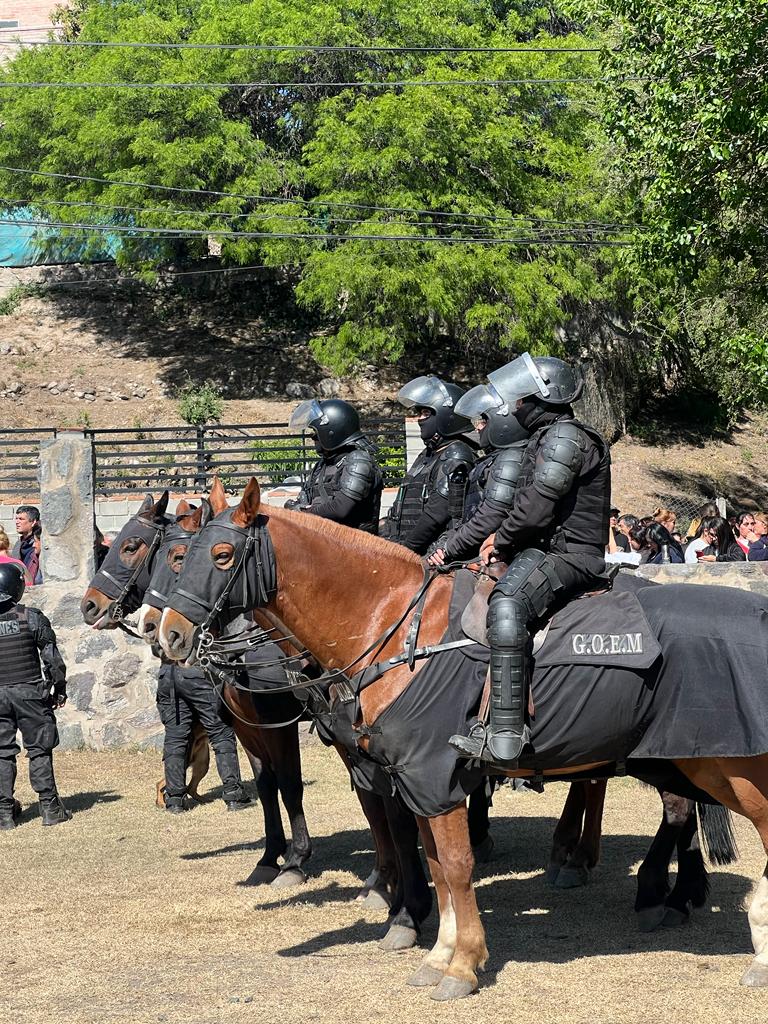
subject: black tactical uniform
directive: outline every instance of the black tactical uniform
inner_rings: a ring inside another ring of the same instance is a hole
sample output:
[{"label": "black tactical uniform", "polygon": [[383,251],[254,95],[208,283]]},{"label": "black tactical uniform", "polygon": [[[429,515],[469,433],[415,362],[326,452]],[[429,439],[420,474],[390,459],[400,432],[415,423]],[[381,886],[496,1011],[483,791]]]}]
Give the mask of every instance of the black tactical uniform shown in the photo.
[{"label": "black tactical uniform", "polygon": [[40,798],[42,825],[55,825],[69,820],[72,816],[59,799],[54,776],[52,752],[59,740],[53,708],[66,702],[66,668],[57,647],[55,634],[47,617],[38,610],[16,604],[24,592],[24,574],[20,567],[7,563],[0,565],[0,830],[15,827],[18,808],[13,796],[17,772],[16,757],[20,751],[15,734],[20,730],[29,761],[30,784]]},{"label": "black tactical uniform", "polygon": [[489,601],[488,628],[491,651],[491,684],[490,728],[476,726],[469,737],[453,736],[450,743],[464,756],[479,757],[509,766],[516,762],[530,737],[525,717],[529,661],[529,630],[577,593],[605,586],[604,548],[608,532],[611,476],[609,447],[597,432],[575,420],[570,404],[580,395],[583,386],[567,363],[551,358],[532,359],[527,353],[489,376],[489,391],[496,399],[499,412],[514,415],[531,434],[512,509],[495,535],[495,548],[511,566],[495,588]]},{"label": "black tactical uniform", "polygon": [[427,411],[428,415],[420,418],[419,425],[425,448],[403,479],[396,499],[382,527],[382,535],[423,556],[448,526],[462,519],[464,496],[468,475],[476,460],[477,446],[464,435],[473,429],[470,420],[458,414],[454,406],[465,392],[457,386],[431,375],[417,378],[405,385],[398,394],[399,403],[416,412]]},{"label": "black tactical uniform", "polygon": [[369,533],[377,533],[383,482],[383,476],[377,461],[376,448],[361,432],[358,414],[351,405],[340,400],[313,400],[300,404],[292,416],[289,424],[295,428],[308,428],[313,432],[320,457],[313,467],[298,497],[285,503],[285,507],[311,513]]},{"label": "black tactical uniform", "polygon": [[[222,798],[231,812],[252,806],[255,802],[243,787],[233,726],[222,717],[223,710],[218,694],[202,670],[170,662],[160,653],[162,663],[158,677],[157,700],[158,711],[165,730],[163,757],[165,773],[165,805],[168,812],[179,813],[189,808],[184,799],[187,792],[186,772],[188,746],[194,725],[198,720],[205,729],[214,752],[217,769],[223,785]],[[150,583],[144,599],[149,606],[160,610],[164,607],[173,588],[187,548],[193,535],[178,523],[167,528],[156,559]]]},{"label": "black tactical uniform", "polygon": [[477,555],[484,540],[499,528],[512,507],[516,488],[530,434],[513,416],[501,416],[495,408],[492,397],[483,385],[470,390],[457,404],[457,412],[476,422],[482,445],[487,454],[473,467],[469,475],[462,524],[444,535],[438,542],[445,563],[468,559]]}]

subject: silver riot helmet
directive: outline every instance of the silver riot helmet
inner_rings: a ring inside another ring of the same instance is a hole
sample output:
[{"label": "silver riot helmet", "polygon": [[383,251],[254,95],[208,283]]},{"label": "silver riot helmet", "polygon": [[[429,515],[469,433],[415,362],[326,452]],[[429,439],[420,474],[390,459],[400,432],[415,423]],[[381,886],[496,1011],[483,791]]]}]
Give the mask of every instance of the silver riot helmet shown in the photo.
[{"label": "silver riot helmet", "polygon": [[470,419],[478,429],[482,447],[497,449],[525,445],[531,436],[514,415],[499,410],[496,398],[485,385],[478,385],[461,397],[456,406],[456,412]]},{"label": "silver riot helmet", "polygon": [[288,424],[293,428],[309,429],[314,432],[319,446],[323,451],[331,452],[356,439],[361,433],[359,416],[355,409],[347,402],[337,399],[319,400],[314,399],[300,403],[292,415]]},{"label": "silver riot helmet", "polygon": [[426,443],[433,437],[448,438],[471,432],[473,428],[470,420],[456,412],[456,404],[465,392],[457,385],[443,381],[435,375],[426,375],[415,378],[403,386],[398,393],[398,401],[408,410],[430,409],[434,415],[430,419],[429,438],[422,429],[422,436]]},{"label": "silver riot helmet", "polygon": [[580,397],[583,387],[583,380],[579,379],[571,366],[562,360],[551,357],[533,357],[525,351],[521,356],[488,374],[489,390],[496,400],[496,405],[500,413],[514,413],[516,401],[531,398],[553,405],[569,405]]}]

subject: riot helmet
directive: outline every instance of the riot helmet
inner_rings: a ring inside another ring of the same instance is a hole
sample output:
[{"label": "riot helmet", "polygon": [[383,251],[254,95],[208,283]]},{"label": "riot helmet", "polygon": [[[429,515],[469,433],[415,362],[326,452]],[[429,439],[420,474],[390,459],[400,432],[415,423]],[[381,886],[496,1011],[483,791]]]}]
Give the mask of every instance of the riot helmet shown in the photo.
[{"label": "riot helmet", "polygon": [[289,424],[292,428],[306,428],[314,432],[319,450],[326,452],[332,452],[356,439],[361,434],[359,414],[348,402],[337,399],[320,400],[312,399],[300,404],[292,414]]},{"label": "riot helmet", "polygon": [[443,381],[435,375],[426,375],[415,378],[403,386],[398,393],[398,401],[408,410],[426,409],[431,410],[432,415],[420,425],[422,439],[427,443],[461,435],[472,431],[472,424],[470,420],[456,412],[456,404],[465,392],[457,385]]},{"label": "riot helmet", "polygon": [[11,562],[0,563],[0,612],[7,611],[21,600],[25,589],[25,573],[21,566]]},{"label": "riot helmet", "polygon": [[456,407],[456,412],[472,420],[479,432],[481,447],[497,449],[525,445],[531,436],[515,416],[500,412],[495,397],[485,385],[478,385],[470,390],[458,400]]},{"label": "riot helmet", "polygon": [[562,360],[551,357],[533,357],[527,352],[502,367],[488,374],[489,390],[496,400],[496,406],[502,415],[514,413],[517,400],[531,399],[552,406],[567,406],[580,397],[584,382],[578,378],[573,368]]}]

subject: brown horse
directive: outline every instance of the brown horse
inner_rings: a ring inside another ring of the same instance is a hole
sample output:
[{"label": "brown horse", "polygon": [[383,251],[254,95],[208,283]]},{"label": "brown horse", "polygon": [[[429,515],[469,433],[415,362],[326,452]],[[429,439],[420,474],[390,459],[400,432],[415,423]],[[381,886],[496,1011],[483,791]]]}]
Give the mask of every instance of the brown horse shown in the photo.
[{"label": "brown horse", "polygon": [[[245,533],[259,521],[267,523],[277,565],[277,587],[269,607],[327,669],[342,669],[398,656],[405,648],[410,615],[403,620],[403,610],[422,584],[422,564],[415,555],[388,542],[289,511],[261,507],[259,486],[253,479],[230,521]],[[437,941],[409,983],[420,986],[435,986],[432,997],[441,1001],[465,996],[477,989],[477,972],[484,968],[488,954],[472,882],[473,860],[468,834],[466,806],[464,802],[435,817],[419,817],[419,828],[438,900],[440,919]],[[676,771],[695,788],[752,821],[768,854],[768,753],[750,757],[700,756],[668,761],[670,771]],[[361,693],[360,747],[367,747],[369,730],[415,678],[407,664],[401,664],[381,676]],[[768,987],[768,867],[759,882],[748,914],[756,956],[742,979],[743,985]],[[420,645],[437,645],[446,631],[452,583],[448,578],[437,578],[426,596]],[[192,654],[195,625],[169,605],[163,616],[159,638],[169,657],[181,660]],[[214,520],[209,541],[196,545],[196,556],[211,567],[208,581],[233,569],[237,553],[234,534],[218,544]],[[574,773],[597,773],[607,762],[585,752],[582,765],[549,769],[545,774],[563,778]],[[727,724],[734,730],[745,727],[726,708]],[[534,774],[528,769],[505,773],[516,778]],[[388,628],[399,621],[401,626],[389,635]],[[376,654],[363,656],[372,644]],[[390,635],[377,647],[376,639]]]}]

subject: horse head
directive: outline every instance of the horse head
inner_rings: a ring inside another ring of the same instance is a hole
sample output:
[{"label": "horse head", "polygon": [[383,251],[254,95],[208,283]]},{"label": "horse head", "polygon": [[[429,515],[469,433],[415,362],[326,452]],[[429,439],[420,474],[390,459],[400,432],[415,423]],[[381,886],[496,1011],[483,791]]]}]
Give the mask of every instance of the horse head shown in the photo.
[{"label": "horse head", "polygon": [[149,581],[154,555],[171,520],[165,516],[169,495],[166,490],[156,503],[149,493],[138,512],[129,519],[112,544],[102,564],[91,581],[81,602],[81,612],[87,625],[97,628],[114,628],[123,617],[138,607]]},{"label": "horse head", "polygon": [[157,639],[170,660],[183,661],[192,655],[196,632],[215,629],[238,615],[265,603],[269,586],[264,584],[259,539],[261,494],[258,482],[252,477],[237,508],[228,508],[221,489],[220,496],[211,491],[211,502],[214,516],[202,526],[193,544],[189,545],[173,590],[161,618]]}]

